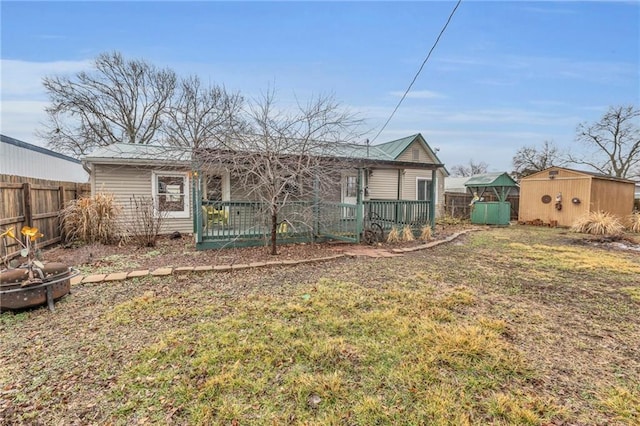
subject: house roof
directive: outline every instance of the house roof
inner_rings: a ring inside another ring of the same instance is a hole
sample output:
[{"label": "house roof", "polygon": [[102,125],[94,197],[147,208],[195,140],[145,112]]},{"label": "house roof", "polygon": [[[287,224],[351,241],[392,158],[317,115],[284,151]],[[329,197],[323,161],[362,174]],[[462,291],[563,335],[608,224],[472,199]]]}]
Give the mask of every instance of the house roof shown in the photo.
[{"label": "house roof", "polygon": [[494,173],[490,173],[475,175],[470,177],[465,183],[465,187],[496,187],[500,186],[511,187],[516,187],[518,186],[514,179],[509,176],[507,172],[498,172]]},{"label": "house roof", "polygon": [[178,147],[154,145],[117,143],[107,146],[98,148],[87,156],[83,157],[83,161],[89,163],[116,163],[121,164],[123,160],[132,163],[140,164],[144,163],[161,164],[170,164],[183,165],[190,164],[191,160],[191,150]]},{"label": "house roof", "polygon": [[[351,160],[359,160],[381,164],[419,167],[419,165],[430,168],[436,167],[445,169],[443,165],[419,133],[408,137],[378,145],[340,144],[333,150],[332,156],[345,158]],[[141,164],[155,164],[164,163],[185,165],[190,163],[192,158],[190,149],[168,146],[119,143],[99,148],[82,159],[86,163],[116,163],[121,164],[125,159],[128,163]],[[434,164],[400,162],[396,159],[416,140],[420,142],[435,160]]]}]

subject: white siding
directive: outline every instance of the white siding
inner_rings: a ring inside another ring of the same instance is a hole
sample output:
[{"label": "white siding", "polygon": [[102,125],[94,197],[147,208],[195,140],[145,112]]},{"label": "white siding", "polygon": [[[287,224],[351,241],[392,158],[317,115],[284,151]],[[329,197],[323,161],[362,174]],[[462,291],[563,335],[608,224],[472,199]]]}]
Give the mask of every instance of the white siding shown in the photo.
[{"label": "white siding", "polygon": [[[417,178],[431,180],[432,178],[432,170],[410,169],[406,169],[403,178],[401,198],[405,200],[417,200]],[[444,174],[440,169],[436,173],[436,217],[440,216],[444,207]]]},{"label": "white siding", "polygon": [[369,179],[369,199],[390,200],[396,200],[398,197],[398,170],[392,169],[373,169]]},{"label": "white siding", "polygon": [[[112,193],[116,201],[123,209],[123,222],[126,229],[132,211],[131,206],[132,196],[152,198],[152,170],[159,170],[152,167],[140,167],[93,164],[92,187],[92,194],[101,193]],[[193,231],[192,206],[190,203],[189,208],[190,217],[186,218],[165,218],[161,232],[164,233],[170,233],[176,231],[190,235]],[[188,186],[190,192],[191,190],[191,184],[189,179]],[[191,195],[189,199],[191,204]]]},{"label": "white siding", "polygon": [[[397,161],[408,162],[434,163],[435,159],[430,156],[428,152],[420,142],[414,141],[405,151],[396,158]],[[413,152],[416,148],[418,153],[418,159],[414,158]]]},{"label": "white siding", "polygon": [[83,168],[81,164],[51,155],[3,142],[0,142],[0,174],[12,175],[50,180],[72,182],[84,183],[88,182],[89,177]]}]

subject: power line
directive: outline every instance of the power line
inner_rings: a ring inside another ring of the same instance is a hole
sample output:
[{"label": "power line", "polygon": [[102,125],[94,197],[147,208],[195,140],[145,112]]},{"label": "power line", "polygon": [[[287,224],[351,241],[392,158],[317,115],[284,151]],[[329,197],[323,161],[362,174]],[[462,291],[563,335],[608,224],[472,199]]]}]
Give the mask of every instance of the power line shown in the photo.
[{"label": "power line", "polygon": [[382,133],[397,111],[411,89],[430,57],[432,53],[438,44],[441,37],[447,28],[462,0],[458,0],[455,6],[449,16],[445,24],[441,30],[438,36],[416,74],[393,111],[380,130],[376,135],[371,141],[371,143],[376,140],[378,136]]}]

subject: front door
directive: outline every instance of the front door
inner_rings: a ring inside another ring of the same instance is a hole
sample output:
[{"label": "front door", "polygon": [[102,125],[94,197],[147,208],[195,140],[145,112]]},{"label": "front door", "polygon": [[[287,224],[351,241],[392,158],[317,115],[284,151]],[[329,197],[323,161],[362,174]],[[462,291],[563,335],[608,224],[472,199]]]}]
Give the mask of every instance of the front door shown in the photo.
[{"label": "front door", "polygon": [[[357,175],[347,175],[343,177],[342,190],[342,203],[354,205],[357,203],[357,196],[358,186]],[[345,207],[343,210],[343,217],[348,218],[355,218],[355,207]]]}]

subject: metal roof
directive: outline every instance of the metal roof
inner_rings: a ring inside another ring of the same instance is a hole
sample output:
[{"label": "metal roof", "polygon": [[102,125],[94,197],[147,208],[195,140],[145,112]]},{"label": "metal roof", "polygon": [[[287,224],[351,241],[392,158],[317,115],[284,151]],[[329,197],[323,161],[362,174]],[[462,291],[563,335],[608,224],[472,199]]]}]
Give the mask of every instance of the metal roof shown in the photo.
[{"label": "metal roof", "polygon": [[[141,163],[164,163],[168,162],[179,163],[189,163],[192,159],[191,149],[178,147],[153,145],[117,143],[97,149],[81,159],[86,163],[110,163],[126,161]],[[390,163],[405,164],[405,162],[398,162],[397,158],[416,140],[420,141],[434,158],[436,162],[432,164],[428,163],[406,163],[410,165],[425,165],[444,167],[420,134],[416,134],[411,136],[378,145],[345,144],[337,144],[324,154],[353,160]]]},{"label": "metal roof", "polygon": [[470,187],[498,187],[502,186],[507,187],[516,187],[519,185],[505,172],[497,172],[495,173],[489,173],[476,175],[472,176],[465,182],[465,186]]},{"label": "metal roof", "polygon": [[64,160],[78,164],[82,163],[79,160],[57,152],[38,146],[29,143],[10,137],[0,134],[0,141],[11,145],[30,150],[43,154],[58,158]]},{"label": "metal roof", "polygon": [[83,157],[83,161],[91,163],[109,162],[125,160],[133,160],[149,162],[168,162],[185,163],[191,161],[191,150],[179,147],[153,145],[116,143],[108,146],[98,148],[87,156]]}]

